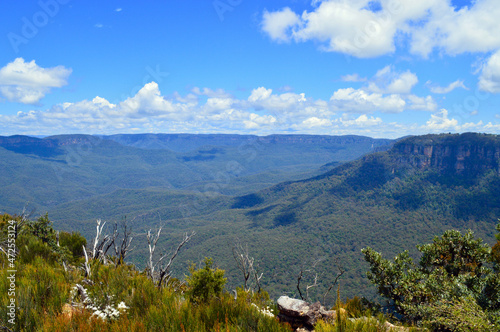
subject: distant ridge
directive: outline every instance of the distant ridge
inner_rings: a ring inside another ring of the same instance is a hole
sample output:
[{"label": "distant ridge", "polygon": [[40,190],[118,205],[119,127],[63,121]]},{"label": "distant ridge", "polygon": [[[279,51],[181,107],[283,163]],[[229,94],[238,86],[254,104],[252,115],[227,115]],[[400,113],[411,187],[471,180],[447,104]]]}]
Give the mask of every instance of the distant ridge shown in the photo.
[{"label": "distant ridge", "polygon": [[46,158],[53,157],[57,156],[63,153],[59,148],[58,144],[55,140],[49,139],[43,139],[29,136],[19,135],[15,135],[11,136],[0,136],[0,146],[6,149],[17,153],[24,154],[31,154]]},{"label": "distant ridge", "polygon": [[100,136],[115,141],[123,145],[149,149],[167,149],[178,152],[187,152],[198,149],[203,146],[237,146],[257,141],[261,143],[292,144],[334,144],[339,145],[372,142],[374,150],[386,147],[394,141],[390,139],[376,139],[364,136],[349,135],[341,136],[317,135],[290,134],[262,136],[250,135],[223,134],[116,134],[118,135]]}]

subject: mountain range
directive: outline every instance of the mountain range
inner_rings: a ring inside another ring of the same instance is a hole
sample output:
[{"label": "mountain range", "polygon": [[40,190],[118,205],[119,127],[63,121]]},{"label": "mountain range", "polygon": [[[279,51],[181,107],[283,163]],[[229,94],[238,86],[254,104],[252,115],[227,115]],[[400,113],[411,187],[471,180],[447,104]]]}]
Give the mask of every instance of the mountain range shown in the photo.
[{"label": "mountain range", "polygon": [[198,233],[180,255],[176,267],[177,276],[182,276],[186,270],[185,262],[199,262],[206,256],[213,257],[219,266],[226,270],[230,288],[241,284],[242,280],[232,256],[232,248],[236,242],[244,243],[264,274],[262,281],[264,288],[274,296],[287,293],[296,296],[297,275],[303,271],[303,285],[313,285],[315,277],[319,286],[310,289],[310,299],[319,299],[341,268],[346,271],[340,282],[342,295],[373,295],[374,291],[364,276],[368,266],[362,259],[360,249],[369,246],[390,256],[408,248],[411,255],[416,255],[415,245],[427,242],[449,228],[464,230],[469,228],[488,241],[493,242],[494,226],[500,214],[500,136],[468,133],[406,137],[396,141],[350,136],[275,135],[263,137],[228,135],[121,135],[105,136],[65,135],[40,139],[20,136],[0,137],[1,183],[0,199],[5,212],[18,213],[28,200],[40,211],[48,211],[57,228],[80,231],[90,239],[95,228],[95,218],[118,221],[125,217],[134,231],[136,248],[130,258],[139,268],[143,268],[147,253],[146,230],[163,226],[165,236],[160,243],[166,249],[174,247],[184,232],[194,230]]}]

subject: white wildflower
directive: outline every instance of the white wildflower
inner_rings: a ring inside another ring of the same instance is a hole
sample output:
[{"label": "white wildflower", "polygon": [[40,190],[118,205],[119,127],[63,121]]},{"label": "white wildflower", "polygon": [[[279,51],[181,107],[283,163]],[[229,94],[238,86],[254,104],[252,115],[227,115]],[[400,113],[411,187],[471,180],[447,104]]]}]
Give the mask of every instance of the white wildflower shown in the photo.
[{"label": "white wildflower", "polygon": [[252,303],[252,306],[256,308],[260,313],[265,315],[269,317],[275,317],[273,313],[270,310],[269,306],[263,309],[260,309],[256,304]]},{"label": "white wildflower", "polygon": [[118,310],[124,309],[125,310],[130,308],[128,307],[123,301],[119,303],[117,307]]}]

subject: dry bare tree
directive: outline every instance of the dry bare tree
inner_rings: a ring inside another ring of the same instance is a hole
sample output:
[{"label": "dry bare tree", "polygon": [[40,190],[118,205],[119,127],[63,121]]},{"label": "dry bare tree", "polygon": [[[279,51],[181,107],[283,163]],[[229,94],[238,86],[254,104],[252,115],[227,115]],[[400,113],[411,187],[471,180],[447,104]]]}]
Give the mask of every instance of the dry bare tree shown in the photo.
[{"label": "dry bare tree", "polygon": [[314,283],[310,285],[306,285],[306,293],[305,298],[300,288],[300,284],[302,280],[305,271],[306,272],[310,272],[308,273],[314,272],[316,267],[324,258],[320,258],[315,260],[314,260],[311,267],[307,269],[304,268],[304,265],[302,265],[297,279],[297,283],[296,287],[302,300],[307,301],[309,298],[309,293],[308,293],[310,288],[317,287],[318,285],[317,280],[318,282],[318,274],[316,273],[315,272]]},{"label": "dry bare tree", "polygon": [[[193,231],[188,236],[188,233],[184,233],[183,238],[175,250],[170,256],[168,263],[165,265],[161,264],[165,258],[170,255],[166,253],[160,256],[160,257],[155,263],[154,258],[154,254],[156,250],[156,245],[160,237],[162,228],[161,226],[156,234],[152,234],[150,229],[147,234],[147,238],[149,250],[149,258],[147,266],[147,274],[155,284],[156,283],[159,289],[165,281],[167,284],[171,277],[171,273],[170,269],[173,262],[181,249],[196,233]],[[158,266],[158,271],[155,270]]]},{"label": "dry bare tree", "polygon": [[258,269],[258,265],[255,261],[254,258],[249,255],[248,245],[243,246],[238,238],[234,243],[232,247],[232,252],[238,268],[242,272],[244,279],[244,290],[247,291],[252,290],[252,283],[255,283],[253,287],[256,287],[257,293],[261,291],[260,281],[264,273],[260,273]]},{"label": "dry bare tree", "polygon": [[116,239],[119,233],[118,231],[118,227],[117,223],[115,223],[112,242],[114,247],[116,258],[116,265],[119,265],[123,263],[128,253],[132,251],[135,248],[130,248],[133,239],[131,230],[128,228],[126,220],[122,220],[121,227],[123,231],[123,237],[120,245],[118,247]]},{"label": "dry bare tree", "polygon": [[[318,282],[319,276],[317,272],[316,273],[316,268],[320,262],[324,260],[324,258],[321,258],[313,261],[311,268],[306,269],[302,266],[299,273],[297,280],[297,289],[302,300],[306,301],[310,300],[309,291],[312,288],[319,286]],[[337,268],[338,272],[333,280],[329,285],[325,292],[322,296],[323,304],[326,305],[326,298],[335,285],[337,285],[340,278],[346,271],[341,263],[339,258],[336,258],[334,261]],[[314,274],[313,283],[306,285],[305,295],[302,293],[300,285],[305,272]]]},{"label": "dry bare tree", "polygon": [[102,258],[100,259],[106,260],[106,256],[107,252],[114,244],[114,242],[118,234],[117,232],[117,228],[115,227],[113,235],[103,235],[103,230],[106,222],[102,223],[101,219],[97,219],[96,224],[97,222],[96,231],[96,235],[93,242],[92,256],[90,257],[93,259],[97,259]]},{"label": "dry bare tree", "polygon": [[330,285],[326,292],[324,293],[323,298],[323,304],[326,305],[326,297],[333,288],[338,282],[338,281],[346,271],[342,264],[341,263],[339,257],[335,258],[335,265],[337,266],[338,272],[332,283]]}]

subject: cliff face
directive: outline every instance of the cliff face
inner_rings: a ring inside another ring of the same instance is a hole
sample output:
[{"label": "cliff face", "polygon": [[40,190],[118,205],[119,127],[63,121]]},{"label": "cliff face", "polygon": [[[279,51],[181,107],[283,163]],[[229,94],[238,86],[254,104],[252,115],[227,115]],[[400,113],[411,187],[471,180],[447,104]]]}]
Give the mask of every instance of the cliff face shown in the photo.
[{"label": "cliff face", "polygon": [[432,168],[440,170],[447,171],[457,174],[475,174],[494,169],[500,174],[500,136],[495,135],[473,134],[468,133],[459,135],[431,135],[416,137],[405,139],[397,143],[391,151],[399,156],[399,162],[403,164],[407,164],[420,169]]}]

